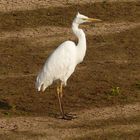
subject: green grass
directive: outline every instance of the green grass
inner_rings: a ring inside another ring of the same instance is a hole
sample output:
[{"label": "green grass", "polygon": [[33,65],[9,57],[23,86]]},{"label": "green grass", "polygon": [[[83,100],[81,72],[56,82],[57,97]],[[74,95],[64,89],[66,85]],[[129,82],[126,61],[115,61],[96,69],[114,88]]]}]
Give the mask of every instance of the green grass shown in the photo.
[{"label": "green grass", "polygon": [[110,93],[111,96],[118,96],[120,93],[120,87],[112,87]]}]

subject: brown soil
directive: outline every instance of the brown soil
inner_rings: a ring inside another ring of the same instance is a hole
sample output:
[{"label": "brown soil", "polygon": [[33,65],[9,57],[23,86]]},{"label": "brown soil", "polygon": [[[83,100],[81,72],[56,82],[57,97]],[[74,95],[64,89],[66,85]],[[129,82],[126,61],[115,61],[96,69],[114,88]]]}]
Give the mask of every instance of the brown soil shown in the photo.
[{"label": "brown soil", "polygon": [[[28,10],[23,9],[19,10],[12,9],[0,13],[0,29],[1,33],[0,38],[0,110],[0,137],[4,140],[34,139],[45,140],[56,140],[60,139],[69,140],[104,139],[102,140],[115,139],[140,139],[140,53],[140,4],[138,1],[118,2],[108,2],[104,1],[87,3],[82,1],[78,3],[71,2],[67,3],[64,0],[59,7],[54,1],[53,6],[35,8]],[[71,31],[70,27],[77,10],[90,17],[101,18],[104,22],[94,25],[93,24],[80,26],[84,29],[87,36],[87,53],[84,62],[77,67],[75,72],[68,81],[68,85],[65,89],[64,102],[66,112],[76,113],[78,118],[71,121],[67,121],[56,119],[59,115],[59,111],[55,85],[53,85],[44,93],[38,93],[34,86],[37,73],[44,63],[47,57],[59,44],[68,39],[77,41]],[[43,5],[47,5],[46,1]]]}]

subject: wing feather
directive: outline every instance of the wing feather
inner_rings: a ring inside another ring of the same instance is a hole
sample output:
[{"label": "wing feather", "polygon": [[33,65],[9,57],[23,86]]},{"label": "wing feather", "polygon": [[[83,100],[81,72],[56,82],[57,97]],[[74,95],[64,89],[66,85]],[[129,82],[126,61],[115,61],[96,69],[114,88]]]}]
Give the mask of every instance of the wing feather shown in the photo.
[{"label": "wing feather", "polygon": [[39,92],[42,88],[43,92],[48,86],[52,84],[52,82],[58,79],[63,80],[71,68],[71,67],[75,67],[76,65],[75,61],[76,57],[76,46],[74,42],[70,41],[65,41],[67,42],[62,43],[49,57],[45,63],[42,70],[41,71],[38,75],[36,81],[36,87],[38,90]]}]

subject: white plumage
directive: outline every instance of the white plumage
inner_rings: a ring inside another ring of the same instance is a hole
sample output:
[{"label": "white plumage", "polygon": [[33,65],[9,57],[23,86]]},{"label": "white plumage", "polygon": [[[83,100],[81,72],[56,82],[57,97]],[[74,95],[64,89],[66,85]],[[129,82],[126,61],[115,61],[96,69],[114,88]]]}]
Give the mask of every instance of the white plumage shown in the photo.
[{"label": "white plumage", "polygon": [[[45,91],[46,88],[51,85],[54,81],[59,80],[61,81],[61,86],[57,88],[58,97],[59,99],[60,109],[63,118],[66,118],[65,114],[64,114],[62,105],[61,101],[62,95],[62,86],[64,85],[66,86],[68,78],[69,78],[74,71],[76,66],[81,62],[82,62],[85,56],[86,50],[86,39],[85,34],[82,29],[80,29],[78,28],[79,24],[86,22],[91,22],[102,21],[98,19],[89,18],[86,16],[82,15],[79,13],[78,13],[75,18],[72,24],[72,29],[75,35],[76,35],[78,39],[78,43],[77,46],[74,42],[70,41],[66,41],[59,46],[49,57],[46,62],[43,68],[39,74],[38,74],[36,82],[36,88],[37,88],[39,92],[40,90]],[[60,93],[61,95],[61,96],[59,95]]]},{"label": "white plumage", "polygon": [[42,70],[39,74],[37,78],[36,85],[36,86],[39,92],[40,91],[42,87],[42,91],[44,91],[47,87],[53,83],[53,81],[58,80],[58,79],[62,81],[65,86],[67,81],[67,80],[69,77],[73,72],[75,68],[76,64],[76,45],[71,41],[67,41],[63,43],[50,55],[50,56],[47,60]]}]

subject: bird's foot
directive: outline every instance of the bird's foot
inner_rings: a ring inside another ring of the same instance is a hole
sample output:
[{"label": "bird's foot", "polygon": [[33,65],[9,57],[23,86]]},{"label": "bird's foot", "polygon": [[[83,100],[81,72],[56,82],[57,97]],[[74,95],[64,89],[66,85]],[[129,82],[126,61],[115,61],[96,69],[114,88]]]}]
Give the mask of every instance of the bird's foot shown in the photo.
[{"label": "bird's foot", "polygon": [[63,116],[59,117],[60,119],[67,120],[72,120],[77,118],[76,114],[64,114]]}]

